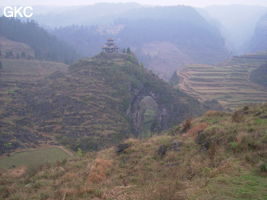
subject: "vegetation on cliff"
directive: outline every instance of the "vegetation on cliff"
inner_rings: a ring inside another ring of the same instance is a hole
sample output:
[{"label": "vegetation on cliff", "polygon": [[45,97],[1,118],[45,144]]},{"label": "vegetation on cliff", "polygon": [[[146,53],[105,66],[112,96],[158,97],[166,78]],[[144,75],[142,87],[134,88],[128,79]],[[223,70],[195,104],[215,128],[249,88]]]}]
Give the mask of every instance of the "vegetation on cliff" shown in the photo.
[{"label": "vegetation on cliff", "polygon": [[[7,85],[3,87],[8,95],[1,97],[5,106],[1,109],[2,117],[1,122],[6,126],[0,136],[1,148],[2,153],[11,151],[14,149],[23,147],[26,143],[32,143],[38,146],[40,142],[45,143],[58,142],[76,151],[81,148],[83,151],[98,150],[117,143],[133,134],[138,137],[146,137],[164,130],[185,119],[201,113],[206,108],[196,100],[179,91],[174,89],[155,75],[144,68],[131,53],[126,54],[110,55],[101,54],[95,57],[82,60],[70,66],[68,70],[54,71],[38,79],[38,69],[34,75],[34,69],[29,73],[27,66],[19,67],[25,74],[33,78],[32,82],[25,82],[25,77],[17,75],[15,71],[9,71],[11,66],[5,64],[1,80],[6,81]],[[45,66],[41,74],[45,72]]]}]

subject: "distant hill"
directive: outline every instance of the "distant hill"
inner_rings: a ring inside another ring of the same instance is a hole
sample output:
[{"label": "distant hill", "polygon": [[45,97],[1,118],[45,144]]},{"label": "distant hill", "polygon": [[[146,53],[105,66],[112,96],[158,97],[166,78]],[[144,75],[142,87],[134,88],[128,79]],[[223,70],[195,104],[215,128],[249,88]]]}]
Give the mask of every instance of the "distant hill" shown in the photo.
[{"label": "distant hill", "polygon": [[134,3],[97,3],[93,5],[75,6],[58,6],[54,7],[44,6],[36,6],[33,8],[37,10],[35,17],[33,18],[39,22],[39,23],[45,26],[52,27],[58,27],[76,25],[88,25],[105,24],[112,23],[114,19],[118,16],[131,10],[139,9],[141,5]]},{"label": "distant hill", "polygon": [[267,61],[266,64],[264,64],[255,70],[251,72],[250,77],[250,79],[251,81],[263,86],[267,88]]},{"label": "distant hill", "polygon": [[[94,55],[100,51],[106,38],[110,37],[114,38],[120,47],[125,48],[130,47],[136,54],[140,60],[144,63],[146,67],[150,69],[162,78],[168,80],[172,75],[175,70],[180,69],[186,64],[191,63],[215,63],[223,60],[229,55],[225,47],[225,43],[218,29],[207,22],[194,8],[185,6],[173,6],[171,7],[138,7],[109,17],[113,21],[105,24],[96,24],[93,26],[72,26],[55,29],[54,34],[75,47],[78,52],[84,55]],[[85,12],[86,8],[81,14]]]},{"label": "distant hill", "polygon": [[236,57],[219,65],[189,65],[179,73],[177,73],[179,80],[177,86],[179,88],[183,91],[200,100],[214,99],[218,101],[227,108],[233,109],[244,104],[267,102],[266,72],[267,53],[258,53],[260,54],[246,55]]},{"label": "distant hill", "polygon": [[252,52],[267,51],[267,14],[261,18],[258,22],[253,36],[250,42],[249,41],[248,50],[250,52]]},{"label": "distant hill", "polygon": [[242,5],[218,5],[216,6],[209,6],[205,8],[198,9],[202,16],[211,23],[216,25],[222,34],[226,42],[228,49],[236,55],[244,54],[247,50],[247,45],[253,35],[256,26],[259,19],[267,12],[267,8],[262,6]]},{"label": "distant hill", "polygon": [[[176,123],[184,120],[192,116],[199,114],[208,108],[194,99],[179,91],[175,90],[152,73],[148,72],[136,59],[132,54],[120,54],[114,57],[106,56],[102,54],[86,60],[82,60],[71,66],[67,72],[58,72],[48,75],[45,79],[37,80],[33,83],[22,83],[14,85],[11,89],[7,86],[3,85],[3,91],[9,95],[3,95],[3,100],[2,117],[1,122],[9,124],[11,126],[5,125],[6,131],[10,136],[2,135],[2,147],[10,143],[10,149],[23,145],[24,142],[35,141],[35,138],[29,137],[29,141],[25,141],[17,135],[17,128],[24,127],[20,130],[28,130],[28,134],[45,137],[44,139],[37,139],[40,141],[45,141],[49,138],[55,138],[61,143],[75,150],[79,148],[83,150],[97,150],[117,143],[132,134],[138,137],[147,137],[153,134],[169,128]],[[3,62],[4,67],[1,77],[2,83],[9,82],[6,76],[9,69],[7,63]],[[10,76],[19,83],[19,75],[14,71]],[[32,72],[28,72],[25,65],[24,72],[30,76]],[[13,123],[16,123],[16,128],[11,128]],[[5,98],[12,98],[11,102]],[[8,151],[8,147],[1,151]],[[11,79],[9,84],[14,84]],[[10,138],[11,134],[15,136]]]},{"label": "distant hill", "polygon": [[127,41],[127,44],[134,49],[136,49],[136,53],[140,56],[147,67],[159,74],[165,79],[169,79],[176,68],[177,70],[181,69],[187,63],[216,63],[226,58],[227,54],[225,47],[224,41],[217,29],[211,25],[203,18],[199,14],[194,8],[183,6],[176,6],[172,7],[165,7],[147,8],[139,9],[135,14],[133,10],[129,18],[123,19],[117,21],[118,24],[124,24],[125,28],[118,34],[119,41]]},{"label": "distant hill", "polygon": [[0,19],[0,37],[4,37],[10,40],[17,42],[24,43],[29,46],[34,50],[35,58],[43,60],[47,60],[54,61],[69,63],[73,62],[77,57],[75,50],[65,43],[61,41],[54,36],[50,34],[38,25],[36,22],[32,21],[23,22],[17,19],[14,19],[2,17]]},{"label": "distant hill", "polygon": [[89,26],[73,25],[71,26],[55,28],[54,30],[50,30],[52,34],[60,38],[73,47],[78,53],[80,55],[84,57],[90,57],[94,56],[99,53],[100,53],[102,47],[106,41],[107,37],[109,37],[109,35],[104,33],[105,34],[101,34],[99,27],[95,26]]}]

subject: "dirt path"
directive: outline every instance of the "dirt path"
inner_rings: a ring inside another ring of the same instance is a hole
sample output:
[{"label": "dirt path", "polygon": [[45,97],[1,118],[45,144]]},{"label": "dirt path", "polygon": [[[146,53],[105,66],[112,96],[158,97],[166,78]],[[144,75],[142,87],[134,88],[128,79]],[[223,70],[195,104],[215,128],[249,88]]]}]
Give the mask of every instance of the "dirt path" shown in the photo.
[{"label": "dirt path", "polygon": [[53,146],[59,148],[69,155],[71,157],[75,156],[73,155],[75,154],[71,151],[62,146]]}]

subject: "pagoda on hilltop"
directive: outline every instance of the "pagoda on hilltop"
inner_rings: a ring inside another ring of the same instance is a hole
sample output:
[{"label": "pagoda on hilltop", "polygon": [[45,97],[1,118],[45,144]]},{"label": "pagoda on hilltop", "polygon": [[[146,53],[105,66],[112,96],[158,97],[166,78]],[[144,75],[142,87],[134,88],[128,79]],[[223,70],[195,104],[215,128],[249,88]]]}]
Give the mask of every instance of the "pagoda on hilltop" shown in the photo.
[{"label": "pagoda on hilltop", "polygon": [[102,48],[103,52],[106,53],[110,54],[114,53],[118,53],[118,48],[115,44],[113,39],[108,39],[104,46]]}]

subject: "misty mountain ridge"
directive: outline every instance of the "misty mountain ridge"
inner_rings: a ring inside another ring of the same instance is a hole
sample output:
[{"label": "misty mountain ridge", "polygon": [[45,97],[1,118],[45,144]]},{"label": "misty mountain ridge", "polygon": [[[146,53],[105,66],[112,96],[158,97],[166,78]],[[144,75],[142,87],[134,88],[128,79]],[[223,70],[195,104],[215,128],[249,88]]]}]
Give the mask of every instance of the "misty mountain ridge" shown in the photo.
[{"label": "misty mountain ridge", "polygon": [[[81,54],[85,56],[92,56],[99,52],[106,38],[111,37],[115,39],[119,46],[123,48],[130,47],[136,54],[140,60],[144,63],[146,67],[150,69],[164,79],[168,80],[175,70],[182,68],[186,63],[215,63],[224,60],[228,55],[225,45],[224,40],[216,27],[209,24],[194,8],[187,6],[171,6],[169,7],[140,7],[123,12],[110,18],[111,22],[105,25],[101,25],[97,24],[93,26],[71,26],[59,28],[51,31],[55,35],[71,45]],[[163,72],[163,68],[168,69]]]},{"label": "misty mountain ridge", "polygon": [[241,54],[247,51],[247,46],[253,34],[259,19],[267,12],[267,8],[260,6],[236,5],[220,5],[216,6],[209,6],[205,8],[198,9],[199,12],[211,23],[216,25],[220,31],[226,41],[227,47],[233,54]]},{"label": "misty mountain ridge", "polygon": [[[48,27],[58,27],[74,25],[87,25],[87,26],[99,24],[106,24],[111,23],[116,16],[118,16],[127,11],[141,7],[139,4],[135,3],[97,3],[97,4],[85,6],[76,6],[56,7],[56,10],[52,7],[47,7],[47,12],[41,14],[37,14],[34,18],[36,20],[41,24]],[[42,7],[36,7],[40,9]]]},{"label": "misty mountain ridge", "polygon": [[266,13],[258,22],[253,36],[248,44],[248,52],[252,52],[267,51],[267,11]]},{"label": "misty mountain ridge", "polygon": [[42,28],[34,21],[22,21],[18,19],[12,19],[4,17],[0,17],[0,37],[4,37],[12,41],[23,43],[30,46],[34,51],[34,57],[38,59],[48,60],[69,63],[73,62],[78,56],[73,48],[62,41],[53,35],[49,34],[46,30]]},{"label": "misty mountain ridge", "polygon": [[[267,11],[264,7],[234,5],[224,6],[215,6],[199,9],[188,6],[144,6],[134,3],[101,3],[87,6],[36,6],[34,20],[0,18],[0,199],[11,200],[74,200],[78,199],[107,200],[252,200],[267,200],[267,103],[267,59]],[[245,52],[249,54],[233,56]],[[71,2],[64,1],[65,5]]]}]

